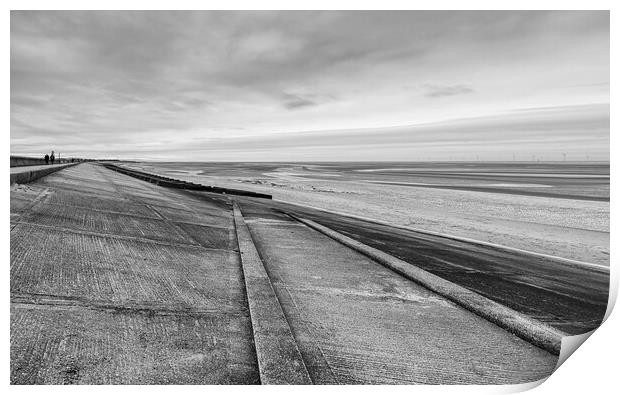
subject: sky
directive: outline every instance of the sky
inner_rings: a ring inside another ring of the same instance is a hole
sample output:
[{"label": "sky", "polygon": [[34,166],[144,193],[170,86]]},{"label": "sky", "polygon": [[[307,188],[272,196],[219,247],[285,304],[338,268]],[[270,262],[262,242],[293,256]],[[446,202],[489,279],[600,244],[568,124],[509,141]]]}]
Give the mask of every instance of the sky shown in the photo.
[{"label": "sky", "polygon": [[11,92],[10,138],[12,155],[41,156],[52,149],[64,156],[173,161],[386,161],[431,160],[563,160],[609,160],[609,52],[610,40],[608,11],[326,11],[322,12],[222,11],[11,11]]}]

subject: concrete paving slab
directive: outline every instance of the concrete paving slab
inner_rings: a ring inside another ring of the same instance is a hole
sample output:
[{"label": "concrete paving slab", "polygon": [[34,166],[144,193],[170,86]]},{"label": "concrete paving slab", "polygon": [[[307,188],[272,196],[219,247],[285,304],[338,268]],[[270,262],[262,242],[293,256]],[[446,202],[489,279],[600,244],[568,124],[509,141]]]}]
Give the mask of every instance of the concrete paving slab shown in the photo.
[{"label": "concrete paving slab", "polygon": [[110,198],[118,197],[118,192],[114,187],[101,182],[94,182],[65,179],[61,176],[57,175],[51,175],[36,181],[37,185],[43,187],[47,187],[69,191],[79,192],[93,194],[104,197],[112,197]]},{"label": "concrete paving slab", "polygon": [[104,187],[114,188],[114,185],[109,183],[109,182],[105,176],[97,170],[96,165],[86,164],[65,169],[62,173],[52,174],[48,180],[60,183],[66,183],[85,184],[89,186],[94,185],[98,185]]},{"label": "concrete paving slab", "polygon": [[120,196],[108,197],[101,197],[95,194],[72,191],[68,191],[61,189],[55,189],[54,191],[50,191],[49,196],[43,201],[46,203],[81,208],[86,208],[95,211],[100,211],[112,213],[159,219],[159,215],[146,205],[133,202]]},{"label": "concrete paving slab", "polygon": [[192,196],[194,199],[187,204],[195,208],[214,209],[218,209],[220,210],[232,206],[231,200],[228,196],[220,194],[215,194],[206,192],[186,190],[179,190],[174,192],[180,193],[187,196]]},{"label": "concrete paving slab", "polygon": [[[339,383],[392,383],[459,384],[519,383],[533,381],[548,376],[554,369],[557,357],[526,342],[380,265],[366,257],[305,226],[281,219],[271,213],[267,219],[246,219],[253,237],[303,355],[316,362],[306,364],[315,383],[320,382],[317,374],[332,374]],[[305,354],[306,349],[316,350],[314,355]]]},{"label": "concrete paving slab", "polygon": [[[235,228],[230,214],[227,226],[205,230],[199,237],[191,236],[186,228],[161,216],[139,197],[144,195],[172,209],[176,206],[192,210],[186,203],[193,198],[181,194],[161,193],[162,188],[127,177],[117,177],[115,173],[93,164],[82,164],[65,175],[61,173],[28,184],[29,190],[15,190],[13,194],[19,201],[13,205],[16,215],[11,234],[11,384],[258,384],[259,379],[251,325],[241,267],[235,241],[229,234]],[[210,243],[219,248],[204,248]]]},{"label": "concrete paving slab", "polygon": [[[232,220],[232,205],[228,197],[218,194],[177,189],[161,187],[157,187],[160,191],[160,196],[164,196],[172,200],[178,200],[178,196],[183,196],[183,207],[175,207],[186,211],[195,212],[206,216],[225,217]],[[149,185],[153,186],[153,184],[147,183]]]},{"label": "concrete paving slab", "polygon": [[37,187],[30,184],[16,184],[11,186],[10,191],[10,205],[12,214],[13,212],[21,211],[29,205],[41,199],[46,192],[46,188]]},{"label": "concrete paving slab", "polygon": [[32,184],[13,184],[10,188],[10,217],[11,227],[15,226],[19,221],[24,213],[26,213],[33,207],[41,201],[42,201],[51,193],[48,188],[46,188]]},{"label": "concrete paving slab", "polygon": [[32,202],[32,200],[27,198],[24,198],[20,196],[11,196],[10,201],[10,207],[11,213],[14,213],[22,211],[28,207]]},{"label": "concrete paving slab", "polygon": [[43,203],[32,208],[27,215],[22,216],[20,222],[43,225],[54,228],[61,228],[103,234],[143,238],[151,240],[195,244],[194,240],[190,240],[177,229],[161,219],[147,218],[138,217],[121,214],[90,210],[85,208]]},{"label": "concrete paving slab", "polygon": [[11,304],[11,384],[241,384],[258,384],[258,378],[252,345],[245,340],[252,336],[247,318],[226,314],[212,314],[185,312],[173,312],[166,314],[156,311],[128,311],[121,312],[110,309],[88,307],[62,306],[20,302]]},{"label": "concrete paving slab", "polygon": [[194,211],[187,211],[174,208],[159,206],[154,206],[155,210],[165,218],[171,221],[197,225],[212,226],[221,227],[231,225],[231,216],[227,214],[229,213],[223,214],[221,210],[212,214],[198,213]]},{"label": "concrete paving slab", "polygon": [[182,245],[175,246],[67,232],[60,232],[52,228],[29,225],[21,225],[11,232],[11,292],[16,293],[53,295],[119,303],[134,303],[183,308],[189,307],[205,309],[242,312],[246,310],[244,299],[242,276],[237,254],[232,251],[208,250]]},{"label": "concrete paving slab", "polygon": [[227,249],[232,250],[237,248],[234,232],[234,228],[230,227],[225,227],[205,226],[186,223],[176,223],[174,224],[183,230],[202,246],[206,248],[223,249]]},{"label": "concrete paving slab", "polygon": [[193,211],[183,201],[175,200],[169,198],[163,195],[150,192],[146,192],[135,190],[130,190],[126,188],[120,188],[117,193],[128,199],[140,201],[142,203],[157,208],[161,207],[174,209],[182,211]]}]

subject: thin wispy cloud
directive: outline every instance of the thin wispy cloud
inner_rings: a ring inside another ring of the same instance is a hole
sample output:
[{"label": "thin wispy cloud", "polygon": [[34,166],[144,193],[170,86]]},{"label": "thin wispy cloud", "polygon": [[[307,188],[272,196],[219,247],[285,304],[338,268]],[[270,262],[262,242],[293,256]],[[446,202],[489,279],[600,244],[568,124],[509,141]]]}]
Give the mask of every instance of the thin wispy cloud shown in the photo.
[{"label": "thin wispy cloud", "polygon": [[445,85],[434,85],[428,84],[424,86],[425,96],[432,98],[436,98],[448,96],[460,95],[472,93],[475,91],[470,86],[464,85],[451,85],[453,86]]},{"label": "thin wispy cloud", "polygon": [[[19,154],[38,154],[55,148],[69,155],[182,160],[274,160],[288,155],[278,142],[284,142],[300,161],[317,155],[304,145],[315,144],[301,136],[314,135],[326,142],[339,130],[362,137],[367,129],[375,129],[377,138],[391,127],[443,123],[456,119],[505,119],[546,140],[554,126],[540,127],[514,116],[522,109],[579,107],[601,119],[583,124],[582,137],[592,143],[563,141],[566,150],[587,146],[602,157],[609,157],[608,139],[589,128],[608,120],[605,103],[609,103],[609,62],[609,13],[595,11],[477,12],[402,11],[362,12],[247,12],[15,11],[11,13],[11,152]],[[333,151],[325,148],[324,159],[339,160],[339,150],[352,157],[369,156],[351,140],[349,148],[335,143]],[[464,128],[463,139],[472,143],[458,145],[465,155],[485,145],[484,137]],[[385,160],[392,158],[395,151],[378,147],[368,159]],[[513,137],[498,130],[493,143],[497,151]],[[545,125],[564,125],[566,112],[557,110]],[[412,128],[407,143],[413,145],[421,129]],[[253,147],[240,141],[271,142]],[[433,130],[438,141],[442,141],[442,128]],[[235,155],[234,144],[244,145]]]},{"label": "thin wispy cloud", "polygon": [[292,110],[310,106],[316,106],[317,104],[316,102],[307,97],[291,94],[283,94],[283,103],[286,108]]}]

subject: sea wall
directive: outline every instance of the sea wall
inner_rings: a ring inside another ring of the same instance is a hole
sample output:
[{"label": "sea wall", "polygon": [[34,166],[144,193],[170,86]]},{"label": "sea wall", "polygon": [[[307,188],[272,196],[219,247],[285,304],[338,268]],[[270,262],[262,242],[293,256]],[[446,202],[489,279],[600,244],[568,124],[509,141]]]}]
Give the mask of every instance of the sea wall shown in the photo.
[{"label": "sea wall", "polygon": [[[44,157],[38,158],[30,157],[16,156],[10,155],[10,167],[32,166],[37,165],[41,165],[45,164]],[[67,163],[71,163],[71,158],[66,159],[61,157],[60,159],[56,158],[55,164]],[[73,161],[82,161],[81,159],[75,160]]]},{"label": "sea wall", "polygon": [[110,163],[102,163],[106,168],[149,182],[159,185],[172,188],[183,189],[198,191],[204,191],[214,193],[235,195],[268,199],[272,199],[272,195],[264,194],[250,191],[212,186],[207,186],[186,181],[171,178],[155,174],[148,173],[140,171],[134,169],[130,169]]},{"label": "sea wall", "polygon": [[20,156],[10,156],[10,167],[27,166],[46,164],[43,158],[22,157]]},{"label": "sea wall", "polygon": [[77,164],[78,163],[68,163],[61,165],[52,165],[43,167],[39,167],[34,169],[24,168],[23,171],[12,171],[10,175],[10,183],[11,185],[15,183],[22,184],[28,183],[52,173]]}]

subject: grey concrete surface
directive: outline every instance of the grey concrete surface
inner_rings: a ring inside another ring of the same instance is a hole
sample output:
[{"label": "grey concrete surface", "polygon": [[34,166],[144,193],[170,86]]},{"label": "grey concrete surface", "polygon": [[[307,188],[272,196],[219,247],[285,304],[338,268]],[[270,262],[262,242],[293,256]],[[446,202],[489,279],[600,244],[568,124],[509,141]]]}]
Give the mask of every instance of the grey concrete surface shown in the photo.
[{"label": "grey concrete surface", "polygon": [[567,334],[542,323],[458,285],[408,263],[379,250],[366,245],[310,220],[291,215],[292,218],[369,257],[375,261],[413,281],[418,283],[446,298],[533,344],[546,350],[556,355],[560,355],[562,339]]},{"label": "grey concrete surface", "polygon": [[273,288],[238,206],[234,204],[234,214],[238,240],[248,299],[248,303],[252,320],[252,326],[261,380],[261,384],[312,384],[307,370]]},{"label": "grey concrete surface", "polygon": [[[226,196],[164,188],[86,162],[24,185],[11,185],[11,384],[259,384],[263,378],[257,348],[266,352],[266,357],[291,362],[295,343],[302,360],[299,365],[279,366],[300,373],[301,381],[317,384],[390,383],[463,384],[472,383],[523,383],[546,377],[553,371],[557,358],[314,230],[264,206],[247,208],[240,203],[247,227],[235,227],[234,209]],[[251,308],[265,309],[264,297],[270,296],[273,309],[251,314]],[[284,317],[278,316],[273,294],[267,295],[271,286]],[[267,347],[260,349],[260,336],[271,336]],[[245,275],[239,248],[250,265]],[[302,364],[310,377],[303,378]]]},{"label": "grey concrete surface", "polygon": [[246,210],[240,205],[248,226],[298,344],[313,383],[368,384],[394,383],[455,384],[523,383],[541,379],[553,372],[557,357],[525,341],[419,285],[395,273],[365,256],[306,226],[273,211]]},{"label": "grey concrete surface", "polygon": [[11,186],[11,384],[258,384],[259,379],[244,281],[238,254],[231,205],[221,201],[207,202],[119,174],[93,164],[80,164],[29,184]]}]

